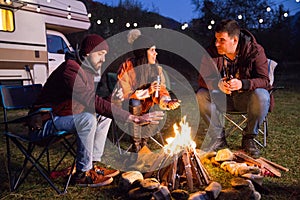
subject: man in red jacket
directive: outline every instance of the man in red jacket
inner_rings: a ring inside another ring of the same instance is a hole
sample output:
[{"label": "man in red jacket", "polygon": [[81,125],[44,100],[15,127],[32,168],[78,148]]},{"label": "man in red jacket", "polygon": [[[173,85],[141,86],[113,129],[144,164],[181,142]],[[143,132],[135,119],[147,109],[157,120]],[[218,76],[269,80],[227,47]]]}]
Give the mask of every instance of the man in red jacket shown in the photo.
[{"label": "man in red jacket", "polygon": [[268,90],[271,87],[269,81],[267,59],[263,47],[259,45],[253,35],[248,31],[240,28],[237,22],[233,20],[223,20],[215,27],[215,40],[207,50],[212,59],[214,64],[216,64],[216,68],[212,66],[201,66],[199,80],[199,89],[197,92],[197,96],[200,109],[200,115],[209,126],[208,134],[212,139],[210,144],[208,145],[207,150],[217,150],[226,146],[225,134],[223,129],[224,125],[224,120],[222,113],[228,111],[242,111],[248,113],[248,118],[247,125],[243,132],[242,144],[242,148],[251,155],[256,157],[259,156],[260,152],[255,143],[254,138],[258,135],[258,130],[268,112],[270,105],[270,96]]},{"label": "man in red jacket", "polygon": [[[163,112],[156,112],[141,116],[135,116],[126,111],[119,108],[108,101],[95,94],[95,89],[94,78],[99,72],[107,54],[109,47],[105,40],[97,34],[91,34],[84,38],[81,44],[81,48],[77,56],[66,55],[66,61],[61,64],[50,76],[47,80],[44,86],[41,94],[35,104],[34,109],[42,107],[52,107],[55,117],[55,127],[59,130],[64,130],[72,133],[77,134],[76,172],[73,178],[73,182],[81,186],[89,186],[93,187],[106,185],[112,182],[113,176],[117,175],[120,171],[106,169],[95,165],[95,162],[101,161],[109,127],[111,122],[111,118],[139,124],[152,123],[156,124],[162,118]],[[51,129],[54,127],[50,120],[44,119],[48,131],[43,133],[38,137],[44,137],[51,133]]]}]

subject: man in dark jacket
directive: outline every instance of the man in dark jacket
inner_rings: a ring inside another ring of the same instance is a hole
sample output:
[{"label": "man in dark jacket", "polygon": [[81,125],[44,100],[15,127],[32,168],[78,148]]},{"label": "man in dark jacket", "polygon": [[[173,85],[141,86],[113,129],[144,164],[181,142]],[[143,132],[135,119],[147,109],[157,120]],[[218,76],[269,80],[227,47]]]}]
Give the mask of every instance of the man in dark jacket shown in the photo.
[{"label": "man in dark jacket", "polygon": [[[147,115],[139,116],[135,116],[126,111],[121,109],[95,94],[95,90],[94,77],[98,74],[105,59],[108,49],[108,45],[103,38],[95,34],[91,34],[84,38],[78,55],[74,58],[66,55],[66,61],[61,64],[50,76],[47,80],[44,86],[41,94],[35,104],[34,109],[42,107],[52,107],[55,117],[55,127],[59,130],[64,130],[72,133],[77,134],[76,172],[73,178],[74,183],[83,186],[90,186],[94,187],[99,186],[106,185],[112,182],[112,177],[118,174],[119,170],[110,170],[94,165],[97,162],[101,161],[101,156],[103,155],[104,147],[108,131],[111,121],[110,117],[126,122],[130,122],[139,124],[152,123],[159,123],[155,120],[161,119],[162,113],[160,112],[151,113]],[[54,127],[50,120],[44,119],[48,130],[38,137],[44,137],[51,133],[51,129]]]},{"label": "man in dark jacket", "polygon": [[268,90],[271,87],[269,81],[267,59],[263,47],[259,45],[254,37],[249,31],[241,29],[236,21],[232,20],[223,20],[215,27],[215,38],[213,43],[207,50],[213,61],[216,67],[208,66],[201,66],[199,80],[199,89],[197,93],[201,116],[209,126],[208,130],[208,134],[212,139],[206,150],[217,150],[227,145],[225,137],[224,126],[224,119],[222,113],[229,111],[244,111],[248,113],[247,127],[243,131],[242,148],[252,156],[259,156],[260,152],[255,143],[254,138],[257,136],[259,127],[262,123],[268,112],[270,105],[270,96]]}]

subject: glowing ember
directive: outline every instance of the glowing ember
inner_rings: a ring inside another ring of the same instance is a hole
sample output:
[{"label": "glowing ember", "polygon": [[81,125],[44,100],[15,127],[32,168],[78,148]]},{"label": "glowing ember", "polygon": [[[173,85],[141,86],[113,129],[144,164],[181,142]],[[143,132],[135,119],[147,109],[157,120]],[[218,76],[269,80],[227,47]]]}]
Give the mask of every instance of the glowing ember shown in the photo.
[{"label": "glowing ember", "polygon": [[173,125],[174,133],[175,131],[175,136],[166,139],[167,143],[168,144],[164,146],[164,152],[170,155],[178,154],[179,153],[183,150],[192,148],[195,149],[196,147],[196,143],[192,140],[191,135],[191,128],[186,120],[186,116],[184,116],[179,124],[179,127],[176,123]]}]

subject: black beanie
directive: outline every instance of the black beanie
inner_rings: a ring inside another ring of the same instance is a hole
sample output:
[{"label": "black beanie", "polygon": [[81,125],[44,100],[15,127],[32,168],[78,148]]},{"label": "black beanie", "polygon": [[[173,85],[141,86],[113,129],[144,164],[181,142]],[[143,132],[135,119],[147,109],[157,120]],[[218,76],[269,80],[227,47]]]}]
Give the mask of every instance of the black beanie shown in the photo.
[{"label": "black beanie", "polygon": [[150,38],[146,36],[142,35],[141,35],[136,39],[135,39],[132,45],[133,49],[133,51],[134,55],[138,58],[142,57],[147,56],[147,52],[146,51],[150,48],[155,45],[155,42]]}]

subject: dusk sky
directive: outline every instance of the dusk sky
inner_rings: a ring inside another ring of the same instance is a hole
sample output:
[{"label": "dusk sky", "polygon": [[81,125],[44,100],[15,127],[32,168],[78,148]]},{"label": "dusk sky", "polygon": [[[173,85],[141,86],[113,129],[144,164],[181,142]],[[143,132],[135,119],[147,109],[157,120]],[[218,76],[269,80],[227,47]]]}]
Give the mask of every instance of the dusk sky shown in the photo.
[{"label": "dusk sky", "polygon": [[[198,17],[196,13],[194,11],[194,5],[192,5],[190,0],[134,0],[141,2],[143,6],[143,9],[146,9],[150,11],[154,11],[166,17],[169,17],[174,19],[180,22],[188,22],[192,19]],[[300,0],[275,0],[271,1],[278,5],[283,4],[285,9],[289,9],[291,14],[292,15],[300,11]],[[110,6],[117,6],[120,0],[94,0]]]}]

